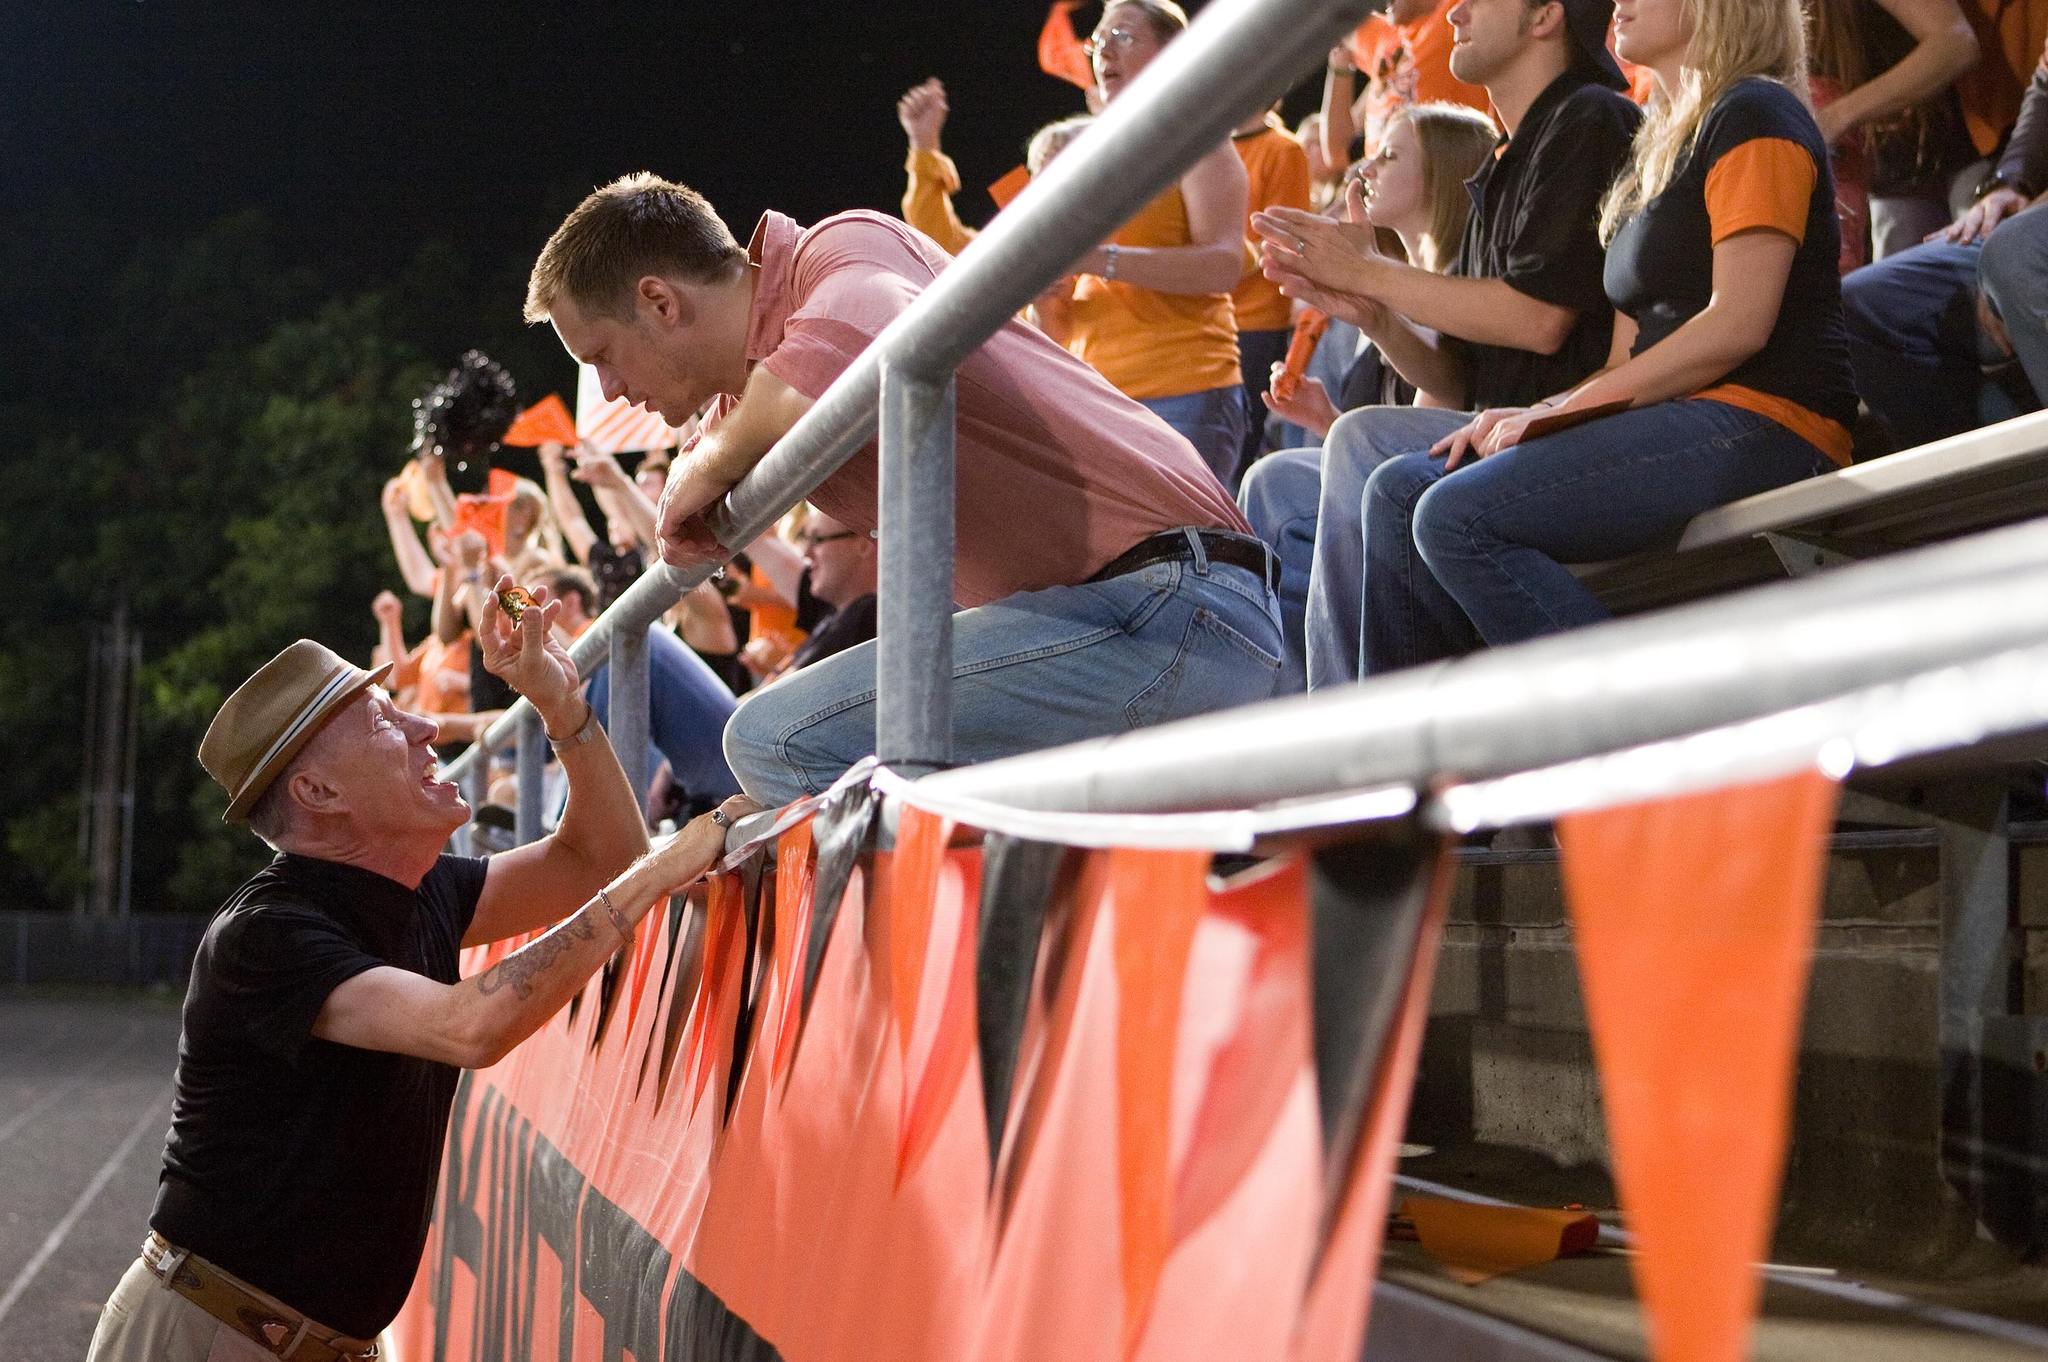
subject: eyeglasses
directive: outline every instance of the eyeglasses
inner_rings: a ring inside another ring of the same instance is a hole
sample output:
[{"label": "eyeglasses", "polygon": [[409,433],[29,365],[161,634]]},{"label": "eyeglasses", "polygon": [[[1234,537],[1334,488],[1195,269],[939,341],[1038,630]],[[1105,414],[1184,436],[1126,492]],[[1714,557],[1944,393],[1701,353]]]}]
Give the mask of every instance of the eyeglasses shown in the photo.
[{"label": "eyeglasses", "polygon": [[1092,59],[1107,51],[1123,52],[1128,50],[1137,38],[1132,30],[1116,27],[1105,31],[1099,39],[1092,37],[1082,43],[1081,49],[1085,56]]},{"label": "eyeglasses", "polygon": [[861,538],[878,539],[879,531],[860,532],[851,530],[827,534],[801,533],[794,538],[798,545],[807,549],[814,549],[824,544],[847,539]]}]

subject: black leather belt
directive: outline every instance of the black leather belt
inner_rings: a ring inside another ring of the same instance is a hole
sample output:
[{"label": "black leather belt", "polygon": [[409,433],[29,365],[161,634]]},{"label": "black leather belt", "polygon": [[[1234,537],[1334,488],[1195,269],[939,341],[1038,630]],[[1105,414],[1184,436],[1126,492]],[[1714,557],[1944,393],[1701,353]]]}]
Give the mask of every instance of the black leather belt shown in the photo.
[{"label": "black leather belt", "polygon": [[1199,541],[1208,561],[1243,568],[1260,577],[1271,590],[1278,590],[1278,560],[1266,544],[1252,537],[1219,530],[1176,530],[1165,531],[1149,536],[1107,564],[1088,580],[1095,583],[1126,575],[1156,563],[1173,561],[1192,562],[1196,556],[1190,537]]}]

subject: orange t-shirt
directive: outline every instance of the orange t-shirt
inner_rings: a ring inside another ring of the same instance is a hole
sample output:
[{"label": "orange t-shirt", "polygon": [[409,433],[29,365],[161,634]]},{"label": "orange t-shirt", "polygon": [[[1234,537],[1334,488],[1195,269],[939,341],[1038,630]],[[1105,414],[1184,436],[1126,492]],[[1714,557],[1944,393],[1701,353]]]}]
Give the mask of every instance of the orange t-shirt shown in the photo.
[{"label": "orange t-shirt", "polygon": [[410,707],[417,713],[432,715],[469,713],[469,655],[472,633],[465,629],[454,643],[443,645],[431,634],[394,666],[391,679],[395,687],[414,687]]},{"label": "orange t-shirt", "polygon": [[[1129,397],[1140,400],[1178,396],[1241,385],[1234,311],[1229,294],[1173,294],[1084,274],[1076,282],[1072,312],[1072,337],[1068,348]],[[1183,194],[1177,184],[1158,196],[1109,238],[1114,244],[1132,247],[1179,247],[1193,243]]]},{"label": "orange t-shirt", "polygon": [[2048,4],[2038,0],[1964,0],[1962,8],[1979,38],[1981,55],[1977,64],[1955,81],[1967,131],[1979,153],[1989,155],[2006,129],[2014,123],[2025,91],[2037,66],[2048,61]]},{"label": "orange t-shirt", "polygon": [[[1250,186],[1249,211],[1254,213],[1276,206],[1307,210],[1310,206],[1309,166],[1305,150],[1271,114],[1264,127],[1252,133],[1233,137],[1233,146],[1246,168]],[[1264,278],[1260,270],[1257,245],[1247,223],[1248,270],[1231,295],[1239,331],[1285,330],[1291,323],[1291,306],[1276,284]]]},{"label": "orange t-shirt", "polygon": [[[796,625],[797,614],[793,606],[776,603],[756,605],[748,608],[750,620],[749,639],[773,638],[782,646],[784,651],[793,651],[808,635]],[[768,575],[757,565],[750,565],[749,580],[760,591],[772,593],[774,589]]]},{"label": "orange t-shirt", "polygon": [[1368,81],[1360,120],[1367,157],[1375,153],[1387,119],[1401,108],[1420,103],[1451,102],[1491,113],[1491,102],[1484,88],[1458,80],[1450,71],[1450,57],[1455,37],[1446,16],[1457,0],[1442,0],[1426,16],[1399,26],[1382,13],[1369,17],[1352,35],[1350,43],[1357,65]]}]

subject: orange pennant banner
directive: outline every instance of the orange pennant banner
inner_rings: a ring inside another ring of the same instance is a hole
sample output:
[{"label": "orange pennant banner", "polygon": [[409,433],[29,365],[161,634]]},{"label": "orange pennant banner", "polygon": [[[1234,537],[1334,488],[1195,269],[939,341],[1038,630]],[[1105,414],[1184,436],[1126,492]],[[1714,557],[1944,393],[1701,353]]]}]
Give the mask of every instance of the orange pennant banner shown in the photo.
[{"label": "orange pennant banner", "polygon": [[[645,919],[633,943],[559,1015],[494,1069],[464,1074],[455,1101],[435,1219],[414,1294],[388,1336],[401,1362],[532,1356],[704,1362],[925,1362],[971,1357],[980,1362],[1186,1362],[1218,1355],[1353,1362],[1387,1195],[1355,1178],[1335,1251],[1319,1259],[1326,1187],[1311,1040],[1305,875],[1288,860],[1225,888],[1210,881],[1204,853],[1066,850],[1071,873],[1007,876],[985,888],[979,847],[954,847],[947,819],[904,808],[894,848],[821,875],[820,858],[849,843],[821,820],[782,833],[770,881],[727,875]],[[1029,968],[1007,1099],[991,1127],[977,1037],[977,951],[989,922],[1015,912],[1044,925],[1034,952],[1003,956]],[[1431,950],[1414,941],[1401,953],[1398,1025],[1359,1167],[1383,1178],[1412,1071]],[[1305,1311],[1343,1322],[1300,1348]],[[502,942],[465,957],[469,973],[519,944]],[[840,897],[834,913],[815,901],[826,882]]]},{"label": "orange pennant banner", "polygon": [[1006,208],[1029,184],[1032,177],[1028,166],[1019,165],[988,186],[988,194],[1000,210]]},{"label": "orange pennant banner", "polygon": [[1762,1287],[1756,1264],[1767,1256],[1788,1139],[1796,1052],[1837,786],[1816,770],[1763,784],[1566,817],[1558,826],[1564,876],[1624,1219],[1640,1251],[1633,1264],[1658,1362],[1736,1362],[1745,1357]]},{"label": "orange pennant banner", "polygon": [[550,394],[518,415],[500,441],[507,446],[534,447],[547,443],[575,446],[578,440],[575,422],[563,400],[557,394]]}]

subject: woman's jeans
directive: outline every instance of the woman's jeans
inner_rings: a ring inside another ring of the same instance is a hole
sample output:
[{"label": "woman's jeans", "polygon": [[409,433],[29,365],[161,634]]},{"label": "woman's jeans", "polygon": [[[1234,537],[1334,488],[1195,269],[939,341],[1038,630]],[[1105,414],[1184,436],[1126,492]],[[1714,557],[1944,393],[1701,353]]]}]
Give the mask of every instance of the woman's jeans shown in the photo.
[{"label": "woman's jeans", "polygon": [[1417,451],[1384,462],[1368,479],[1363,499],[1365,591],[1363,665],[1368,673],[1391,671],[1463,653],[1480,644],[1503,645],[1603,621],[1610,613],[1566,566],[1611,560],[1674,544],[1690,519],[1709,509],[1834,468],[1817,448],[1764,416],[1714,401],[1694,399],[1655,404],[1520,445],[1445,474],[1443,460]]},{"label": "woman's jeans", "polygon": [[[1245,568],[1210,562],[1197,543],[1196,561],[1157,563],[1106,581],[1021,593],[954,616],[953,757],[967,764],[1123,731],[1263,699],[1271,694],[1280,665],[1278,606],[1264,579]],[[876,643],[870,642],[823,660],[747,696],[724,732],[726,754],[746,793],[771,806],[824,790],[856,761],[875,751]]]},{"label": "woman's jeans", "polygon": [[1248,423],[1243,387],[1236,385],[1167,398],[1138,400],[1191,443],[1220,482],[1234,493],[1237,472]]}]

